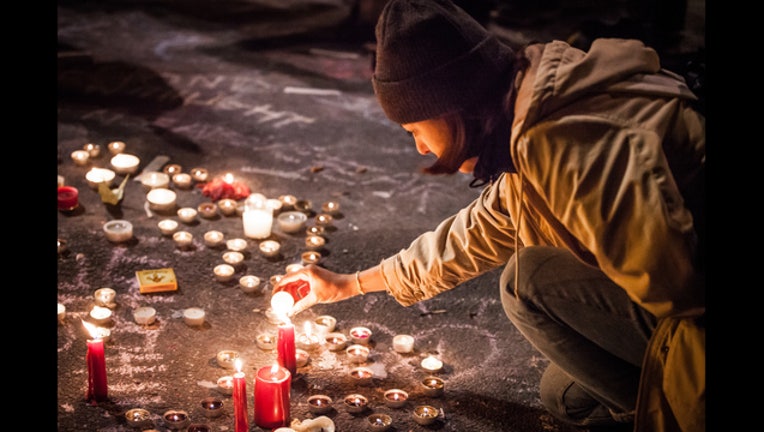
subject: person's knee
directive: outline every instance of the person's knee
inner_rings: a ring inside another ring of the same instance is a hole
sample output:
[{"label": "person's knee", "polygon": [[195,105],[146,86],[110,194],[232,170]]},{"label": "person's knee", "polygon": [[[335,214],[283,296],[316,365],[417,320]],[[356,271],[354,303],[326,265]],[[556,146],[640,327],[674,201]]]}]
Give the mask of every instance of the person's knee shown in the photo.
[{"label": "person's knee", "polygon": [[552,362],[543,373],[540,384],[540,397],[542,405],[555,417],[567,423],[580,426],[593,425],[612,425],[617,424],[609,410],[588,393],[568,375]]}]

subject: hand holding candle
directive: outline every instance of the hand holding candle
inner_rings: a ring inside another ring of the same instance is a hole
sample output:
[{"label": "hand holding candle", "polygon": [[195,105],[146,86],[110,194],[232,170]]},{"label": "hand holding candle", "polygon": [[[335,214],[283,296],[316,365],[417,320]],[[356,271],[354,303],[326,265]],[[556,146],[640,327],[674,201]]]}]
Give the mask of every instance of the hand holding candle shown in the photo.
[{"label": "hand holding candle", "polygon": [[235,359],[235,366],[237,371],[233,376],[233,398],[234,406],[235,428],[235,432],[248,432],[249,430],[247,407],[246,382],[245,374],[241,372],[242,362],[240,358]]},{"label": "hand holding candle", "polygon": [[99,333],[96,326],[87,322],[81,321],[90,334],[93,339],[87,341],[87,351],[86,358],[88,369],[88,390],[86,396],[86,400],[94,403],[106,400],[108,392],[105,359],[104,342]]}]

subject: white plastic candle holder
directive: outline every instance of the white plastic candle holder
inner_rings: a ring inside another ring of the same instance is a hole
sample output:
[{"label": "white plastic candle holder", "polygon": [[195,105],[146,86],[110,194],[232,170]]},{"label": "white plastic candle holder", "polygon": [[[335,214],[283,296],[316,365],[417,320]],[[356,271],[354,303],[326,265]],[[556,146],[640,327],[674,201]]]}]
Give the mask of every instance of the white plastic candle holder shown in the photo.
[{"label": "white plastic candle holder", "polygon": [[198,212],[196,209],[189,207],[185,207],[178,209],[177,214],[180,221],[184,223],[189,224],[193,223],[196,219]]},{"label": "white plastic candle holder", "polygon": [[114,171],[118,174],[124,175],[129,174],[134,174],[137,170],[140,163],[140,159],[135,155],[125,153],[121,153],[115,155],[111,158],[110,163]]},{"label": "white plastic candle holder", "polygon": [[223,216],[231,216],[235,214],[238,204],[235,200],[228,198],[219,200],[217,203],[218,209]]},{"label": "white plastic candle holder", "polygon": [[205,312],[203,309],[196,307],[191,307],[184,310],[183,314],[183,318],[186,325],[194,327],[202,326],[205,321]]},{"label": "white plastic candle holder", "polygon": [[147,192],[146,198],[149,204],[149,208],[156,211],[165,212],[169,212],[175,209],[176,205],[177,195],[174,191],[164,188],[157,188]]},{"label": "white plastic candle holder", "polygon": [[246,275],[239,278],[239,283],[241,290],[245,293],[253,293],[258,291],[260,287],[261,282],[259,277],[252,275]]},{"label": "white plastic candle holder", "polygon": [[89,186],[93,189],[98,189],[100,183],[104,183],[110,187],[116,175],[116,173],[112,170],[104,168],[100,168],[94,167],[89,170],[86,174],[86,180]]},{"label": "white plastic candle holder", "polygon": [[235,268],[229,264],[220,264],[215,266],[213,270],[215,276],[217,280],[221,282],[225,282],[229,281],[233,277],[235,272]]},{"label": "white plastic candle holder", "polygon": [[104,307],[98,306],[94,306],[91,310],[89,314],[91,322],[101,326],[107,325],[111,323],[113,314],[111,309]]},{"label": "white plastic candle holder", "polygon": [[189,189],[192,184],[192,178],[190,174],[186,173],[177,173],[172,175],[172,181],[175,186],[180,189]]},{"label": "white plastic candle holder", "polygon": [[182,249],[190,247],[193,243],[193,236],[190,232],[186,231],[178,231],[173,234],[173,239],[177,247]]},{"label": "white plastic candle holder", "polygon": [[142,325],[150,325],[154,323],[156,319],[156,311],[153,307],[145,306],[134,309],[133,316],[136,323]]},{"label": "white plastic candle holder", "polygon": [[233,238],[235,239],[230,239],[226,241],[226,245],[227,249],[234,251],[242,252],[246,249],[248,244],[246,239],[238,238]]},{"label": "white plastic candle holder", "polygon": [[357,326],[350,329],[349,334],[352,341],[356,344],[367,345],[371,338],[372,332],[369,328],[361,326]]},{"label": "white plastic candle holder", "polygon": [[210,202],[205,202],[198,205],[197,210],[199,215],[203,218],[208,219],[212,219],[216,217],[218,213],[218,207],[216,203]]},{"label": "white plastic candle holder", "polygon": [[304,213],[297,211],[287,211],[278,215],[277,222],[279,227],[283,232],[292,234],[300,231],[304,228],[307,217]]},{"label": "white plastic candle holder", "polygon": [[147,191],[154,189],[161,188],[165,188],[169,187],[170,179],[169,175],[163,172],[153,171],[149,172],[143,172],[140,177],[141,183]]},{"label": "white plastic candle holder", "polygon": [[204,242],[206,246],[211,247],[217,247],[223,244],[225,240],[222,232],[215,230],[211,230],[206,232],[203,236]]},{"label": "white plastic candle holder", "polygon": [[437,358],[431,355],[429,355],[421,361],[421,367],[427,371],[431,373],[436,373],[441,371],[443,367],[443,362]]}]

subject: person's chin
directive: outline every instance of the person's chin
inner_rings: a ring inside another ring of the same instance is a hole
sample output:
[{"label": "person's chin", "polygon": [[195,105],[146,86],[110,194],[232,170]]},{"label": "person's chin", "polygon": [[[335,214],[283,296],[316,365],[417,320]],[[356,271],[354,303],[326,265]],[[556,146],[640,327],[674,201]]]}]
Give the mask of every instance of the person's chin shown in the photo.
[{"label": "person's chin", "polygon": [[463,162],[458,171],[461,173],[466,174],[472,174],[474,170],[474,168],[477,162],[477,157],[473,157]]}]

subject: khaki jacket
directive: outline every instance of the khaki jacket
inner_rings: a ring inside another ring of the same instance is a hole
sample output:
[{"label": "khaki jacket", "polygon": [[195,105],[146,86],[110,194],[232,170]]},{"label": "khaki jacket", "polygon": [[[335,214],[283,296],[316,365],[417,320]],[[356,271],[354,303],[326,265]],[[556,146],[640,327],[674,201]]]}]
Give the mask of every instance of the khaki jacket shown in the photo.
[{"label": "khaki jacket", "polygon": [[505,265],[517,248],[527,245],[549,245],[568,249],[583,261],[602,270],[634,300],[660,319],[644,361],[635,428],[639,431],[705,431],[705,277],[694,261],[697,247],[693,218],[682,197],[705,161],[705,120],[687,104],[694,96],[677,76],[661,69],[656,52],[635,40],[599,39],[587,53],[559,41],[527,48],[532,65],[520,78],[510,150],[517,173],[506,173],[486,188],[475,201],[412,242],[409,247],[381,262],[382,275],[389,291],[403,306],[427,299],[497,267]]}]

